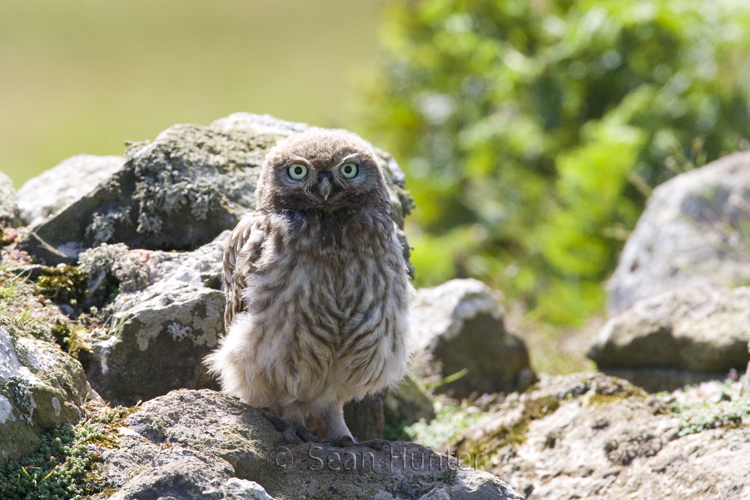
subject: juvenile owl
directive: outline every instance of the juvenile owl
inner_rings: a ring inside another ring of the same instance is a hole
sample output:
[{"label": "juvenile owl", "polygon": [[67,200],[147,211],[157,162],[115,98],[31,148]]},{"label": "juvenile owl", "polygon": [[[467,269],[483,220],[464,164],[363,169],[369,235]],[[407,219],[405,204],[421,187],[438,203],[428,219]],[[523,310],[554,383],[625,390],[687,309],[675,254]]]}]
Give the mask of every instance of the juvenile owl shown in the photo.
[{"label": "juvenile owl", "polygon": [[228,330],[218,349],[207,358],[209,369],[220,377],[223,390],[254,406],[270,408],[263,411],[290,444],[298,435],[304,442],[318,439],[305,425],[306,416],[318,417],[326,429],[326,441],[345,447],[355,442],[344,420],[343,405],[397,384],[404,377],[411,344],[408,313],[411,286],[391,215],[391,205],[384,178],[369,144],[349,132],[315,129],[285,139],[269,151],[262,168],[256,191],[256,210],[237,224],[226,246],[224,256],[224,281],[227,298],[225,321]]}]

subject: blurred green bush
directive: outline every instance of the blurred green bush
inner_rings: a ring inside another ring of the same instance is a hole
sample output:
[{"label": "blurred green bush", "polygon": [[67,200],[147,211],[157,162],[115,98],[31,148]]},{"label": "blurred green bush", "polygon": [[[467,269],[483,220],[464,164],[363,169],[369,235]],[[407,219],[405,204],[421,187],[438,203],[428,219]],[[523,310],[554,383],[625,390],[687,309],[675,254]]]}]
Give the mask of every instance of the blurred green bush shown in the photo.
[{"label": "blurred green bush", "polygon": [[578,0],[405,0],[389,2],[381,31],[385,55],[378,74],[367,82],[373,132],[404,164],[417,205],[411,230],[418,285],[431,285],[456,276],[478,277],[529,305],[534,317],[558,324],[579,325],[604,305],[602,282],[613,269],[625,238],[634,226],[653,187],[678,173],[750,145],[750,62],[750,3],[735,1],[675,0],[608,1]]}]

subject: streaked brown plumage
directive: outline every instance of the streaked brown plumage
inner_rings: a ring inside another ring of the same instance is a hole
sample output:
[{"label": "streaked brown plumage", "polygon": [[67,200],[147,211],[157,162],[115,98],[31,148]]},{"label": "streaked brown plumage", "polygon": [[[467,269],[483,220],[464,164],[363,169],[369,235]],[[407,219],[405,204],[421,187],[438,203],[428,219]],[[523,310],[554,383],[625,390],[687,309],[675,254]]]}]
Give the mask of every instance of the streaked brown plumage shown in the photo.
[{"label": "streaked brown plumage", "polygon": [[347,132],[316,129],[284,139],[267,154],[256,190],[256,211],[242,220],[232,233],[224,254],[224,280],[227,302],[225,317],[228,330],[218,349],[206,359],[211,370],[220,376],[223,390],[256,407],[270,407],[282,416],[286,441],[293,441],[296,434],[305,440],[313,439],[303,424],[308,416],[320,417],[326,428],[326,439],[339,444],[353,440],[343,418],[343,403],[371,395],[396,384],[404,376],[411,343],[408,322],[409,284],[405,263],[390,214],[391,206],[384,179],[371,147],[360,138]]}]

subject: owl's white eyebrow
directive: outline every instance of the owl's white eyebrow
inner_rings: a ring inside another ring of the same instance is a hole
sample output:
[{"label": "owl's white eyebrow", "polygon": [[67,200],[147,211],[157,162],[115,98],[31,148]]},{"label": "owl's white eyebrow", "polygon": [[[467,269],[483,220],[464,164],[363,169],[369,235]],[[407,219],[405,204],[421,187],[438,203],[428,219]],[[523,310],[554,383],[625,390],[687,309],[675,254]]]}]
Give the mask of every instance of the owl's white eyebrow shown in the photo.
[{"label": "owl's white eyebrow", "polygon": [[304,158],[299,156],[293,155],[292,161],[295,163],[301,163],[309,166],[309,164],[308,160]]},{"label": "owl's white eyebrow", "polygon": [[337,166],[341,165],[345,163],[349,160],[353,158],[357,158],[358,160],[358,155],[357,153],[353,153],[343,158],[336,166]]}]

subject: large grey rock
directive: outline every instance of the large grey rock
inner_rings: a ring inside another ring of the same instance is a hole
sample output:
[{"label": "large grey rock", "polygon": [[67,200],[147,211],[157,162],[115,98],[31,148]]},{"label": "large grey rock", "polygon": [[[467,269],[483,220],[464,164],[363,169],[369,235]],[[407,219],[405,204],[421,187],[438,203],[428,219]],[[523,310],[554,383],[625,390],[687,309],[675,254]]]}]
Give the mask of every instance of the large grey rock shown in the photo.
[{"label": "large grey rock", "polygon": [[608,284],[610,312],[616,313],[624,311],[640,300],[674,288],[686,286],[717,286],[732,287],[747,284],[750,280],[750,183],[750,152],[742,152],[727,156],[704,167],[680,175],[657,187],[648,201],[646,208],[624,248],[617,268]]},{"label": "large grey rock", "polygon": [[77,201],[94,190],[101,183],[107,180],[123,167],[125,157],[114,156],[77,155],[65,160],[55,167],[27,181],[18,191],[17,195],[21,216],[29,225],[38,225],[46,218],[56,213],[68,205]]},{"label": "large grey rock", "polygon": [[4,222],[8,225],[12,226],[16,224],[19,216],[19,210],[16,201],[16,195],[12,180],[4,173],[0,171],[0,222]]},{"label": "large grey rock", "polygon": [[42,443],[39,436],[42,429],[77,423],[81,416],[80,406],[90,397],[97,397],[92,392],[80,364],[54,344],[36,338],[0,318],[0,462],[21,457],[32,451]]},{"label": "large grey rock", "polygon": [[[106,480],[110,488],[118,491],[108,498],[116,500],[140,500],[148,498],[173,498],[183,500],[201,499],[218,500],[222,499],[241,500],[273,500],[260,485],[254,482],[233,477],[234,469],[229,463],[216,455],[179,447],[165,446],[146,441],[123,427],[124,436],[120,438],[116,449],[105,451],[104,456],[108,474]],[[107,498],[105,494],[95,498]]]},{"label": "large grey rock", "polygon": [[[254,208],[254,192],[260,167],[268,150],[282,138],[309,128],[306,124],[292,124],[270,117],[243,113],[219,120],[210,127],[191,125],[175,125],[161,133],[154,141],[134,144],[127,150],[125,163],[103,180],[91,191],[84,193],[55,214],[33,225],[31,234],[19,243],[22,248],[52,264],[62,262],[73,263],[80,252],[103,243],[124,243],[130,248],[175,250],[184,250],[208,243],[223,230],[232,229],[243,215]],[[411,203],[404,186],[404,175],[390,156],[378,150],[379,159],[387,181],[393,207],[393,218],[401,228]],[[406,256],[409,250],[401,231]]]},{"label": "large grey rock", "polygon": [[[472,469],[454,459],[415,444],[399,443],[380,451],[360,446],[337,448],[317,443],[285,445],[281,436],[258,411],[241,403],[236,399],[208,390],[196,391],[180,390],[148,402],[126,419],[119,442],[120,448],[107,451],[104,455],[103,472],[111,488],[119,489],[120,498],[156,498],[176,493],[161,485],[178,483],[185,485],[186,494],[176,498],[194,498],[195,492],[201,491],[209,498],[221,498],[220,494],[238,489],[250,490],[253,481],[276,499],[430,499],[518,499],[522,498],[495,476]],[[153,496],[135,494],[154,490]],[[158,488],[148,489],[150,484],[156,484]]]},{"label": "large grey rock", "polygon": [[109,328],[96,334],[92,341],[92,353],[85,361],[87,375],[92,385],[108,402],[130,406],[180,388],[218,388],[217,383],[208,374],[201,360],[215,348],[224,328],[223,316],[226,296],[220,290],[223,248],[230,231],[226,231],[212,242],[192,252],[172,252],[120,249],[120,253],[106,245],[82,254],[81,259],[87,262],[83,268],[99,276],[113,271],[120,272],[120,293],[107,309],[111,316]]},{"label": "large grey rock", "polygon": [[747,346],[750,341],[750,288],[742,287],[732,290],[713,287],[690,287],[671,290],[638,302],[632,308],[614,317],[605,325],[589,350],[588,357],[595,361],[600,369],[606,373],[626,378],[650,391],[668,390],[705,380],[724,378],[730,369],[743,371],[750,359]]},{"label": "large grey rock", "polygon": [[414,360],[414,371],[417,376],[443,379],[467,369],[467,374],[457,380],[440,386],[437,390],[455,397],[467,397],[474,393],[480,394],[524,390],[536,381],[536,376],[529,364],[528,352],[523,340],[507,331],[504,325],[504,312],[488,287],[479,281],[468,279],[449,281],[437,287],[421,289],[412,303],[411,316],[412,327],[418,331],[419,341]]},{"label": "large grey rock", "polygon": [[750,426],[734,415],[743,405],[742,401],[695,400],[688,404],[680,403],[680,397],[649,396],[627,382],[600,374],[575,374],[543,380],[534,390],[515,398],[509,398],[464,432],[459,440],[458,453],[478,456],[481,467],[504,478],[518,491],[524,492],[529,500],[582,498],[616,500],[634,499],[678,499],[739,500],[746,498],[750,482]]}]

